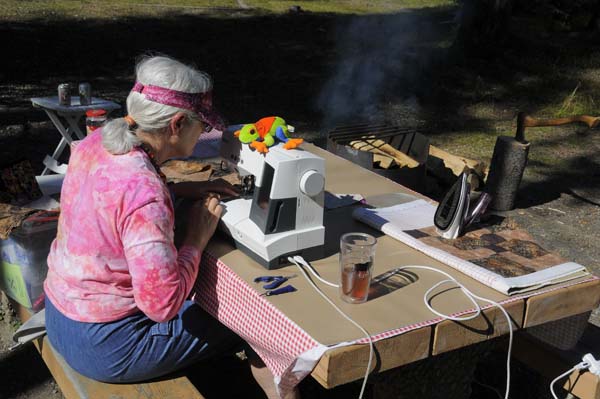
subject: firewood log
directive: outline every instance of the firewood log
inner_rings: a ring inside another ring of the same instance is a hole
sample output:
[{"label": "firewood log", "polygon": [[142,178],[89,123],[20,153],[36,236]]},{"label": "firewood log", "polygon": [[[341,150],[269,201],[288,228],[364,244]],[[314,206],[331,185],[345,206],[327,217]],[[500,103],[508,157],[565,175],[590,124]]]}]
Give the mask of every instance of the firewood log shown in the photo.
[{"label": "firewood log", "polygon": [[383,141],[383,140],[366,138],[361,140],[355,140],[350,142],[350,146],[358,150],[371,152],[375,154],[386,155],[392,157],[393,159],[399,167],[407,167],[411,168],[416,167],[419,165],[417,161]]},{"label": "firewood log", "polygon": [[429,155],[427,163],[428,172],[437,178],[447,183],[451,183],[462,173],[468,171],[476,175],[478,179],[472,179],[472,188],[476,189],[481,186],[487,175],[489,169],[484,162],[463,157],[451,154],[437,147],[430,145]]}]

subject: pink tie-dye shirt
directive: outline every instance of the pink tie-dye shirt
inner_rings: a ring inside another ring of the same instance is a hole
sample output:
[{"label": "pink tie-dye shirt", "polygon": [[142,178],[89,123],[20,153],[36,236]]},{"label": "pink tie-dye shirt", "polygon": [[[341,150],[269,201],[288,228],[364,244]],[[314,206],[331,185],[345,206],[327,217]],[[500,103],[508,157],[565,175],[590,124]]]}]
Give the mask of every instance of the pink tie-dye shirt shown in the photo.
[{"label": "pink tie-dye shirt", "polygon": [[183,246],[177,251],[174,245],[174,213],[170,194],[144,152],[137,148],[126,154],[112,155],[103,148],[99,129],[78,144],[72,152],[61,194],[61,210],[57,236],[52,244],[48,260],[48,273],[45,283],[45,292],[54,305],[67,317],[82,322],[110,322],[141,311],[151,319],[160,322],[171,319],[178,311],[191,290],[198,273],[200,254],[195,247]]}]

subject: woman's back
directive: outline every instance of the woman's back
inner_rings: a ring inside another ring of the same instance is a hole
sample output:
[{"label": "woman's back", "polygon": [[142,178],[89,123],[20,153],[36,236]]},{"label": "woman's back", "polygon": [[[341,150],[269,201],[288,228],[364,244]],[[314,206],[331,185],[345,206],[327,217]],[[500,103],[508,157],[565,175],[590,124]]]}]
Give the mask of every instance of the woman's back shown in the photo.
[{"label": "woman's back", "polygon": [[[57,237],[52,245],[48,261],[49,271],[45,286],[46,293],[58,309],[74,320],[96,322],[112,321],[139,311],[134,299],[135,267],[147,268],[148,262],[154,262],[157,267],[167,263],[175,264],[176,251],[172,244],[173,224],[173,210],[169,194],[144,152],[137,148],[123,155],[112,155],[103,148],[100,131],[96,131],[77,145],[72,154],[61,194],[61,213]],[[158,237],[162,235],[169,250],[155,254],[164,259],[147,259],[136,257],[135,248],[138,244],[147,245],[146,237]],[[144,295],[137,286],[137,296]],[[157,271],[155,278],[160,279]]]}]

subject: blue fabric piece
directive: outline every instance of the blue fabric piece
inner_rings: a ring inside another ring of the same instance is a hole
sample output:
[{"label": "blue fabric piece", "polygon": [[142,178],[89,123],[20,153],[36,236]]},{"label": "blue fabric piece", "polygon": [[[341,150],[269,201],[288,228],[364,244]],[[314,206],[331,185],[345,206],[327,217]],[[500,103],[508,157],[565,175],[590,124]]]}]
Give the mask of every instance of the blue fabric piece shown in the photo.
[{"label": "blue fabric piece", "polygon": [[48,337],[52,345],[63,357],[68,364],[79,373],[95,380],[114,383],[137,382],[167,374],[204,359],[232,352],[241,347],[243,341],[236,335],[203,310],[192,301],[186,301],[177,316],[168,322],[158,323],[151,320],[141,312],[117,321],[105,323],[88,323],[75,321],[64,316],[54,306],[49,299],[46,299],[46,325]]},{"label": "blue fabric piece", "polygon": [[276,136],[281,142],[286,143],[288,140],[288,138],[285,134],[282,127],[280,126],[279,125],[276,129]]}]

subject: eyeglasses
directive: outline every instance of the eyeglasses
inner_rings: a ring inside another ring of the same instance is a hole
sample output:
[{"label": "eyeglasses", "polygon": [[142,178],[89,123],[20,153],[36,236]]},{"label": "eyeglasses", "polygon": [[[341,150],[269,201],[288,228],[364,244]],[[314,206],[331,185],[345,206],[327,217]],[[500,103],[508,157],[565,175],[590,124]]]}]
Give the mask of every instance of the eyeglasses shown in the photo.
[{"label": "eyeglasses", "polygon": [[204,131],[202,132],[207,133],[213,130],[213,127],[209,124],[203,121],[200,122],[202,122],[204,126]]},{"label": "eyeglasses", "polygon": [[192,119],[199,122],[203,124],[203,132],[201,133],[207,133],[213,130],[213,126],[209,124],[203,119],[199,117],[195,116],[194,116],[190,118]]}]

